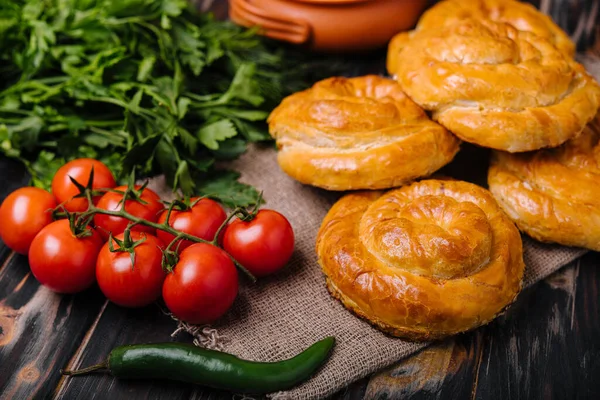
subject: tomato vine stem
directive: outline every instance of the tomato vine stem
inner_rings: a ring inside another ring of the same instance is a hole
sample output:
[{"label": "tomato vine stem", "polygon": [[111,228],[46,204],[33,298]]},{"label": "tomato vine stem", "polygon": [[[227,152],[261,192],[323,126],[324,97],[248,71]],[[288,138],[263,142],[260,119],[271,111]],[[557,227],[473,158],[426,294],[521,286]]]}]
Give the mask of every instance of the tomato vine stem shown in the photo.
[{"label": "tomato vine stem", "polygon": [[[165,252],[170,251],[174,244],[181,240],[187,240],[196,243],[202,243],[212,245],[221,248],[218,242],[219,236],[230,220],[237,214],[244,210],[241,208],[236,208],[221,225],[211,241],[180,231],[170,226],[168,217],[163,224],[150,221],[134,216],[125,210],[125,202],[121,203],[121,208],[117,211],[102,209],[94,205],[92,191],[86,188],[85,195],[88,201],[88,209],[79,215],[78,220],[87,226],[94,215],[100,214],[127,219],[134,225],[142,225],[166,232],[174,236],[174,239],[168,245]],[[225,252],[237,268],[253,282],[256,282],[256,277],[228,253]]]}]

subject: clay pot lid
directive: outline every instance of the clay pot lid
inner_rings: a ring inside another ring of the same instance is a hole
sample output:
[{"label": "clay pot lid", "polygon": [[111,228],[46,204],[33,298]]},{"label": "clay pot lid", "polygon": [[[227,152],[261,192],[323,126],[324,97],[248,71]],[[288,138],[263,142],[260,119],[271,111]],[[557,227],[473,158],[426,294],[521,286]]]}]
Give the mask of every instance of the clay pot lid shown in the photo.
[{"label": "clay pot lid", "polygon": [[242,26],[251,27],[262,26],[260,33],[270,38],[304,46],[317,51],[344,52],[354,52],[373,49],[385,46],[393,36],[402,30],[408,30],[417,20],[420,14],[426,6],[428,0],[229,0],[230,4],[229,12],[231,19]]},{"label": "clay pot lid", "polygon": [[286,1],[291,1],[303,3],[322,4],[322,5],[333,4],[343,4],[356,3],[360,3],[370,1],[374,1],[372,0],[283,0]]}]

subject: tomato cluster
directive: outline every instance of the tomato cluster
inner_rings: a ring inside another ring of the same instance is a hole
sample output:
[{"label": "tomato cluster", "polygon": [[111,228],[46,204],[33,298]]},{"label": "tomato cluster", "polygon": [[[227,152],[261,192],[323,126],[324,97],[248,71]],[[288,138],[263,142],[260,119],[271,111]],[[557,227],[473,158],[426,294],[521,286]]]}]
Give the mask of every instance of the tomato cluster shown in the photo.
[{"label": "tomato cluster", "polygon": [[[258,278],[269,275],[281,269],[289,260],[294,248],[294,233],[288,220],[276,211],[263,209],[253,214],[244,213],[242,218],[231,220],[219,203],[207,198],[192,198],[181,207],[166,209],[156,192],[143,186],[117,186],[110,170],[101,162],[91,159],[77,159],[66,164],[57,171],[52,182],[52,193],[33,187],[20,188],[7,196],[0,207],[0,237],[9,248],[28,257],[32,273],[40,283],[59,293],[76,293],[84,290],[96,283],[109,300],[123,307],[144,307],[162,297],[169,310],[180,319],[193,324],[209,323],[219,318],[231,307],[238,293],[238,274],[236,262]],[[91,215],[83,226],[75,225],[73,215]],[[62,218],[57,216],[56,210],[64,210]]]}]

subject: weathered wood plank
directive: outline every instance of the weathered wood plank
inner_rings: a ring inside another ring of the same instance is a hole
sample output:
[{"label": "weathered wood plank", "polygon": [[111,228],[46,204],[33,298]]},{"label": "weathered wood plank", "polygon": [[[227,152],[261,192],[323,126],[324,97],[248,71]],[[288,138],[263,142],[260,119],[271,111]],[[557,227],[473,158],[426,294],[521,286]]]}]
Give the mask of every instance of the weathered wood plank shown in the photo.
[{"label": "weathered wood plank", "polygon": [[369,382],[369,377],[365,378],[353,383],[336,394],[331,399],[348,400],[361,400],[365,397],[365,393]]},{"label": "weathered wood plank", "polygon": [[92,289],[77,295],[63,296],[54,293],[39,284],[31,274],[25,256],[13,255],[0,271],[0,361],[0,397],[6,399],[22,399],[45,398],[53,391],[59,378],[59,370],[77,348],[85,333],[87,328],[93,321],[102,302],[98,289]]},{"label": "weathered wood plank", "polygon": [[477,372],[483,351],[485,330],[479,330],[473,333],[457,336],[431,346],[411,357],[373,376],[368,383],[364,399],[443,399],[454,398],[461,399],[470,397],[473,386],[477,380]]},{"label": "weathered wood plank", "polygon": [[365,390],[363,386],[351,387],[335,396],[345,399],[364,393],[364,399],[447,399],[452,398],[503,399],[530,399],[600,398],[600,383],[597,379],[600,375],[600,339],[600,315],[598,286],[600,254],[592,253],[543,282],[524,291],[517,301],[506,314],[493,323],[474,332],[454,337],[435,345],[371,377]]},{"label": "weathered wood plank", "polygon": [[[73,352],[74,356],[69,364],[69,368],[78,368],[102,362],[113,347],[126,344],[166,342],[172,341],[191,342],[191,337],[184,332],[174,338],[170,336],[177,326],[176,322],[162,312],[155,304],[141,309],[126,309],[108,302],[97,321],[86,335],[88,339],[77,352]],[[110,393],[110,400],[157,399],[230,399],[231,395],[212,390],[206,390],[190,384],[162,381],[126,380],[119,380],[106,375],[90,375],[62,379],[59,384],[54,394],[54,398],[61,399],[103,399],[106,393]]]},{"label": "weathered wood plank", "polygon": [[598,290],[600,254],[590,253],[545,281],[522,293],[520,301],[506,314],[489,327],[489,339],[485,347],[475,394],[476,399],[527,399],[540,398],[549,399],[600,398],[600,339],[600,309],[598,305],[600,298]]},{"label": "weathered wood plank", "polygon": [[[0,397],[10,399],[44,398],[52,391],[58,379],[60,364],[67,360],[71,352],[77,348],[78,342],[85,332],[85,327],[90,324],[101,303],[101,298],[97,289],[75,296],[59,296],[40,286],[30,272],[26,257],[13,253],[0,241],[0,361]],[[0,157],[0,202],[11,192],[28,183],[29,177],[24,167],[16,161]]]},{"label": "weathered wood plank", "polygon": [[[583,398],[600,398],[592,377],[600,375],[598,340],[598,274],[594,270],[600,258],[586,257],[581,263],[580,273],[575,281],[578,295],[566,300],[560,289],[549,286],[541,293],[532,290],[509,312],[511,316],[471,334],[459,336],[429,349],[377,375],[369,382],[365,380],[356,383],[333,397],[346,399],[375,398],[464,398],[472,394],[477,398],[526,398],[535,393],[523,384],[532,384],[541,399],[548,389],[551,398],[563,398],[555,379],[541,383],[537,371],[543,371],[542,377],[562,374],[564,368],[572,368],[573,384],[580,389],[576,394]],[[9,377],[14,374],[21,388],[28,385],[41,388],[30,392],[46,398],[59,370],[71,359],[71,367],[100,362],[114,345],[128,343],[171,340],[169,334],[174,326],[170,319],[151,307],[143,310],[126,310],[103,302],[97,290],[92,290],[93,301],[82,293],[76,301],[47,294],[38,295],[39,288],[27,271],[23,256],[15,256],[5,265],[4,271],[15,269],[14,264],[20,265],[18,272],[6,279],[0,269],[0,339],[0,393],[26,393],[6,391],[7,383],[15,381]],[[176,383],[154,382],[118,382],[109,377],[97,376],[63,380],[55,393],[56,398],[93,399],[178,398],[211,399],[232,398],[228,394]],[[486,152],[468,145],[459,155],[462,159],[476,158],[477,169],[470,159],[468,163],[457,162],[448,167],[452,175],[484,183]],[[23,353],[34,355],[43,352],[47,358],[61,346],[72,346],[53,361],[52,373],[48,376],[49,369],[30,361],[21,367]],[[63,327],[49,336],[34,335],[39,324],[48,326],[46,314],[53,314]],[[72,323],[87,301],[94,305],[83,309],[88,315],[82,325],[91,328],[85,332]],[[206,5],[216,7],[219,18],[226,16],[226,1],[205,0]],[[561,333],[569,337],[562,346],[553,348]],[[16,331],[31,333],[20,336],[25,339],[13,344]],[[568,285],[572,280],[560,278],[551,285]],[[507,362],[513,341],[519,351]],[[0,199],[6,184],[3,174],[0,178]],[[519,316],[513,316],[524,302],[526,308]],[[530,361],[519,373],[517,368],[525,359]],[[20,185],[6,175],[13,189]],[[19,351],[4,352],[8,344]],[[56,335],[66,340],[57,346]],[[580,346],[574,353],[569,350],[571,345]],[[96,319],[95,313],[104,303],[104,307]],[[462,165],[470,165],[469,169],[455,170]],[[5,252],[0,243],[0,261]],[[177,340],[190,340],[186,335]],[[7,171],[3,167],[0,159],[0,171]],[[78,342],[84,343],[77,351]],[[32,308],[38,313],[33,317]],[[505,385],[509,390],[500,390]]]}]

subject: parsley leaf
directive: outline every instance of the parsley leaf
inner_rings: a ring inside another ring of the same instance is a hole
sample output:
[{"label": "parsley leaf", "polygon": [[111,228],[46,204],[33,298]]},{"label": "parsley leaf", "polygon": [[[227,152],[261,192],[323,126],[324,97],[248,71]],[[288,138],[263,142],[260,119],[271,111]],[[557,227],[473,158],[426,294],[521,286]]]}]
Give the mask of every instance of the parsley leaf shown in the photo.
[{"label": "parsley leaf", "polygon": [[232,122],[227,119],[223,119],[205,126],[201,127],[198,131],[197,135],[200,141],[208,148],[212,150],[216,150],[220,147],[218,142],[236,136],[237,132]]},{"label": "parsley leaf", "polygon": [[272,108],[291,92],[306,88],[316,80],[340,73],[344,64],[320,55],[311,56],[289,46],[258,36],[256,31],[239,27],[229,21],[217,21],[211,14],[198,12],[187,0],[0,0],[0,143],[0,154],[21,160],[27,167],[35,185],[48,188],[53,174],[64,162],[86,156],[104,161],[122,181],[134,169],[141,175],[165,174],[168,184],[187,195],[208,194],[228,204],[249,204],[256,201],[256,190],[237,181],[239,174],[232,171],[216,171],[215,160],[229,160],[243,154],[249,142],[270,140],[265,121]]},{"label": "parsley leaf", "polygon": [[238,181],[240,174],[234,171],[226,170],[220,170],[211,176],[207,176],[196,187],[197,192],[202,195],[218,199],[224,204],[229,207],[242,206],[247,206],[255,203],[259,194],[257,190],[251,186]]}]

